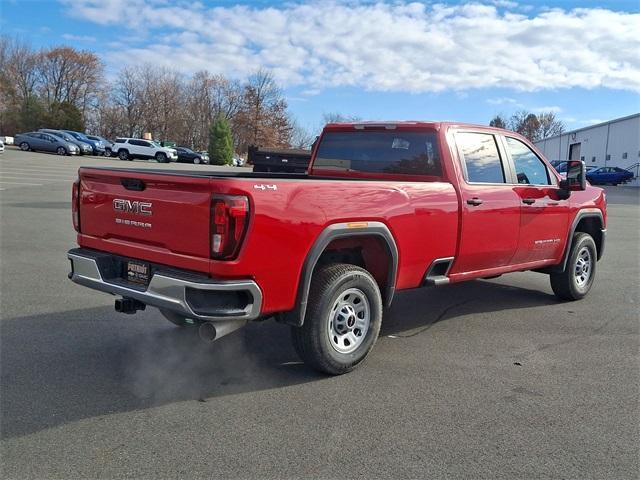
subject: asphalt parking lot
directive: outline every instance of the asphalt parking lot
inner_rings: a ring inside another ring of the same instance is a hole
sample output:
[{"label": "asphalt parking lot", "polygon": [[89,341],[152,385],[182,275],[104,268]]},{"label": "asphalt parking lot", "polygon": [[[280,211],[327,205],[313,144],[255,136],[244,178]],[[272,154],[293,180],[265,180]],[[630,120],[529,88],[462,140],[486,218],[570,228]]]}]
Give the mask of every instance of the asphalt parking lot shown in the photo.
[{"label": "asphalt parking lot", "polygon": [[[201,342],[194,331],[177,329],[151,308],[132,317],[113,312],[113,298],[70,283],[66,251],[75,245],[69,205],[71,182],[79,165],[124,165],[119,159],[75,158],[22,152],[9,148],[0,158],[0,238],[1,306],[0,334],[2,478],[488,478],[596,478],[637,479],[640,474],[640,359],[639,355],[640,247],[640,188],[608,187],[609,233],[606,252],[591,294],[581,302],[561,303],[552,295],[547,276],[535,273],[510,274],[494,280],[403,292],[385,316],[382,335],[368,360],[357,370],[340,378],[318,375],[301,364],[290,344],[288,328],[271,321],[253,324],[209,346]],[[156,163],[136,162],[125,166],[158,168]],[[194,165],[170,165],[166,167],[194,169]]]}]

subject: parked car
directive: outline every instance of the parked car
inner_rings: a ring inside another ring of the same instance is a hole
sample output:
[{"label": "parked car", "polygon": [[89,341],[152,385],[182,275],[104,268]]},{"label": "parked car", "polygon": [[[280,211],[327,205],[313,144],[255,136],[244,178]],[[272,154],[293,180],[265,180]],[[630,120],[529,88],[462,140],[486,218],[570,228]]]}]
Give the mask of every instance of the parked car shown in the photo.
[{"label": "parked car", "polygon": [[37,132],[29,132],[16,135],[15,141],[21,150],[26,151],[42,151],[55,152],[60,155],[77,155],[80,151],[79,147],[74,143],[66,140],[59,136],[46,132],[39,131]]},{"label": "parked car", "polygon": [[203,159],[204,161],[204,163],[210,163],[210,159],[209,154],[207,151],[199,151],[196,153],[199,153]]},{"label": "parked car", "polygon": [[634,173],[619,167],[601,167],[586,173],[587,178],[590,183],[595,185],[600,184],[608,184],[616,185],[630,181],[634,178]]},{"label": "parked car", "polygon": [[175,162],[178,158],[176,150],[168,147],[162,147],[159,143],[148,140],[132,138],[116,138],[114,145],[115,150],[118,156],[122,160],[147,159],[154,159],[160,163],[166,163],[171,161]]},{"label": "parked car", "polygon": [[101,142],[104,149],[103,155],[109,157],[113,156],[113,143],[103,137],[98,136],[94,135],[86,135],[88,139],[98,142]]},{"label": "parked car", "polygon": [[37,131],[51,134],[61,138],[67,142],[73,143],[77,146],[80,155],[87,155],[92,154],[93,150],[93,146],[88,143],[77,139],[73,136],[66,132],[62,130],[50,129],[41,129]]},{"label": "parked car", "polygon": [[5,147],[4,143],[1,139],[0,141],[0,153],[4,153]]},{"label": "parked car", "polygon": [[209,163],[209,159],[207,155],[206,159],[200,152],[196,152],[186,147],[172,147],[177,153],[177,162],[186,163],[192,163],[196,164],[205,163],[205,164]]},{"label": "parked car", "polygon": [[74,137],[76,140],[87,143],[92,146],[92,155],[104,155],[105,151],[105,147],[101,140],[93,140],[89,138],[83,133],[75,131],[67,130],[62,130],[66,133]]},{"label": "parked car", "polygon": [[1,138],[0,136],[0,141],[1,141],[6,145],[14,145],[14,137],[8,136],[2,136]]},{"label": "parked car", "polygon": [[561,299],[577,300],[589,294],[606,241],[606,203],[603,189],[586,184],[584,162],[572,162],[568,180],[562,180],[530,141],[514,132],[489,127],[442,122],[327,124],[315,148],[308,174],[234,172],[91,168],[81,168],[72,190],[72,216],[80,248],[69,250],[72,282],[117,296],[116,311],[131,314],[148,306],[157,307],[168,320],[180,326],[199,325],[200,336],[211,341],[244,326],[249,321],[270,318],[291,325],[293,346],[306,363],[326,373],[339,374],[352,370],[367,356],[377,339],[385,307],[390,306],[396,291],[498,276],[505,273],[532,270],[549,274],[552,291]]}]

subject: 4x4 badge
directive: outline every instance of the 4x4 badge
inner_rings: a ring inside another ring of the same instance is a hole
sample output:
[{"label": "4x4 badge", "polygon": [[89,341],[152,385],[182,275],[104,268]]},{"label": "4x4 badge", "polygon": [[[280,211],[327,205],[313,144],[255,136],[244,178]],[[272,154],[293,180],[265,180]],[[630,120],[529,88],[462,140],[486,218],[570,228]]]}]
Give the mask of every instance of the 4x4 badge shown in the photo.
[{"label": "4x4 badge", "polygon": [[277,185],[271,185],[259,184],[255,184],[254,187],[254,189],[265,190],[277,190]]}]

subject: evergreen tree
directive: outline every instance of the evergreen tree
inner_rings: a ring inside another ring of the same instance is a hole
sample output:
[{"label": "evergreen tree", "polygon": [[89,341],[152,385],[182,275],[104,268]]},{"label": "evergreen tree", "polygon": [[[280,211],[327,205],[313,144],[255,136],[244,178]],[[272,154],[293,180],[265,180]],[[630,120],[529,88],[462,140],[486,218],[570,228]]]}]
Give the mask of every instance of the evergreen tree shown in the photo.
[{"label": "evergreen tree", "polygon": [[217,165],[229,165],[232,163],[233,155],[233,140],[229,123],[225,117],[221,115],[219,115],[209,128],[209,146],[208,151],[210,159],[210,164]]}]

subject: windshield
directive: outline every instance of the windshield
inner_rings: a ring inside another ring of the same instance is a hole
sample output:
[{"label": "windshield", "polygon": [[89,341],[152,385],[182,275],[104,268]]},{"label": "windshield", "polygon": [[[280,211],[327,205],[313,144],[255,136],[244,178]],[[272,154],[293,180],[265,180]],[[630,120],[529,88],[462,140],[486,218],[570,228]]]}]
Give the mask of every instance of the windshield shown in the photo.
[{"label": "windshield", "polygon": [[313,167],[319,169],[337,171],[352,171],[377,173],[439,176],[441,172],[436,133],[429,132],[364,131],[363,131],[352,132],[328,132],[323,135]]}]

